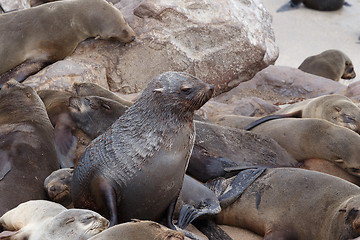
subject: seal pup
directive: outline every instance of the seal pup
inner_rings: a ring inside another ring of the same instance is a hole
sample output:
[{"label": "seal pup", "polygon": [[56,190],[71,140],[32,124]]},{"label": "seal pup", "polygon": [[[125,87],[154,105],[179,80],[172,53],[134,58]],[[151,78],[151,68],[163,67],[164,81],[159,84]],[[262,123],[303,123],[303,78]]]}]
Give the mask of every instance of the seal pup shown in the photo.
[{"label": "seal pup", "polygon": [[317,118],[326,120],[331,122],[337,125],[345,127],[350,129],[360,134],[360,109],[352,100],[345,96],[336,94],[332,94],[330,95],[325,95],[295,103],[285,107],[275,112],[274,114],[287,114],[298,111],[301,111],[301,118]]},{"label": "seal pup", "polygon": [[86,208],[97,211],[110,220],[111,226],[134,218],[156,220],[162,217],[168,207],[175,207],[175,202],[181,189],[184,175],[193,146],[195,137],[193,118],[194,112],[210,99],[214,91],[213,87],[188,74],[179,72],[166,72],[156,77],[149,83],[139,99],[103,134],[93,140],[86,150],[74,172],[72,184],[72,196],[75,207]]},{"label": "seal pup", "polygon": [[70,168],[63,168],[53,172],[45,179],[44,184],[44,189],[47,194],[48,198],[52,201],[60,204],[66,207],[67,208],[72,208],[73,204],[71,196],[71,183],[74,169]]},{"label": "seal pup", "polygon": [[110,99],[118,102],[124,105],[129,107],[133,105],[133,102],[127,100],[119,96],[103,87],[97,84],[88,82],[84,82],[86,83],[74,83],[73,86],[73,92],[74,96],[82,97],[89,96],[98,96]]},{"label": "seal pup", "polygon": [[338,81],[342,78],[347,80],[355,78],[356,76],[352,62],[348,56],[344,53],[338,50],[330,49],[332,50],[327,50],[317,55],[311,56],[305,59],[298,68],[303,71],[308,73]]},{"label": "seal pup", "polygon": [[93,139],[102,134],[122,115],[124,114],[128,107],[116,101],[107,98],[96,96],[88,96],[84,97],[70,97],[68,101],[69,105],[68,109],[71,117],[79,128],[91,138]]},{"label": "seal pup", "polygon": [[9,239],[50,240],[86,240],[108,228],[110,222],[94,211],[83,209],[67,209],[61,205],[56,203],[44,200],[32,200],[21,204],[15,208],[5,213],[0,219],[0,224],[4,230],[10,231],[14,231]]},{"label": "seal pup", "polygon": [[38,94],[44,103],[48,115],[51,122],[54,127],[54,136],[55,144],[60,162],[61,167],[64,168],[74,167],[74,153],[76,148],[77,140],[75,134],[77,127],[70,114],[69,108],[69,99],[72,95],[71,93],[63,91],[53,90],[38,90]]},{"label": "seal pup", "polygon": [[44,179],[51,173],[59,168],[59,164],[54,143],[54,130],[49,119],[44,105],[37,93],[30,87],[22,85],[15,80],[9,80],[0,91],[0,152],[0,197],[0,215],[15,207],[20,203],[32,199],[45,199],[46,197],[43,187]]},{"label": "seal pup", "polygon": [[172,230],[158,223],[151,221],[142,221],[135,219],[130,222],[119,224],[108,229],[90,238],[89,240],[118,240],[120,235],[122,240],[150,239],[155,240],[184,240],[184,234],[177,231]]},{"label": "seal pup", "polygon": [[341,179],[330,175],[308,170],[292,168],[275,168],[268,169],[260,176],[238,197],[234,203],[225,208],[216,216],[216,223],[235,226],[248,229],[268,239],[286,239],[311,240],[320,239],[324,240],[337,239],[341,240],[350,239],[360,236],[359,226],[360,222],[360,187]]},{"label": "seal pup", "polygon": [[103,0],[70,0],[68,1],[59,1],[48,3],[32,8],[1,14],[0,15],[0,58],[0,84],[2,84],[10,78],[14,78],[19,81],[22,81],[30,75],[35,73],[47,65],[64,58],[72,53],[80,42],[91,37],[96,37],[102,39],[115,39],[127,43],[135,40],[135,34],[131,27],[128,25],[120,11],[111,4]]}]

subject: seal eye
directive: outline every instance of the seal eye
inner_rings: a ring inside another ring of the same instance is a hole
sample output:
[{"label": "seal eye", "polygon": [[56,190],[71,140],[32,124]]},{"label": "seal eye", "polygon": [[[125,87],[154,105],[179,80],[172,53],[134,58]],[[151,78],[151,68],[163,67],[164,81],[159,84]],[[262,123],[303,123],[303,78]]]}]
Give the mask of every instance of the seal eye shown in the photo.
[{"label": "seal eye", "polygon": [[182,93],[189,94],[191,93],[191,88],[189,87],[183,87],[181,90]]},{"label": "seal eye", "polygon": [[95,218],[94,216],[90,216],[88,217],[87,217],[81,220],[82,223],[85,223]]},{"label": "seal eye", "polygon": [[68,224],[75,221],[75,218],[71,217],[73,218],[68,219],[66,222],[66,224]]}]

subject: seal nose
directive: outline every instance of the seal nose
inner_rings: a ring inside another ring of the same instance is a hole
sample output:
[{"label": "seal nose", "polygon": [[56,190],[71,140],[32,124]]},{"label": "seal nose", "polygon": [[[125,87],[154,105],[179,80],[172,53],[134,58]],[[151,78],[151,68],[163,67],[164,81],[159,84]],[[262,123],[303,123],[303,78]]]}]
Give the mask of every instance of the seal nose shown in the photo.
[{"label": "seal nose", "polygon": [[211,91],[214,91],[214,87],[215,86],[211,85],[209,86]]},{"label": "seal nose", "polygon": [[131,41],[134,41],[136,37],[134,36],[132,36],[131,39]]}]

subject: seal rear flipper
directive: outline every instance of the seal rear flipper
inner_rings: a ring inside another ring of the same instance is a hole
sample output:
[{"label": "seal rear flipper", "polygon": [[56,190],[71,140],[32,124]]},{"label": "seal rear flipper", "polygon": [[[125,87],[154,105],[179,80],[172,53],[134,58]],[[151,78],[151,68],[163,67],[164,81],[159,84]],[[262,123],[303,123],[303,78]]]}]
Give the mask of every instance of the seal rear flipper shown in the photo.
[{"label": "seal rear flipper", "polygon": [[116,192],[114,188],[111,183],[106,179],[105,178],[100,176],[101,177],[96,177],[92,180],[90,188],[92,196],[93,196],[95,200],[96,206],[101,207],[99,208],[104,210],[99,214],[101,214],[110,221],[110,223],[109,227],[111,227],[117,224],[118,223],[117,210],[117,201],[119,204],[120,200],[116,195]]},{"label": "seal rear flipper", "polygon": [[212,206],[206,207],[202,209],[198,209],[188,204],[185,204],[181,209],[179,215],[179,216],[177,224],[180,228],[184,229],[193,221],[198,218],[205,215],[214,215],[220,212],[221,210],[220,205],[216,206]]},{"label": "seal rear flipper", "polygon": [[28,77],[36,73],[49,64],[49,61],[39,61],[35,62],[30,60],[27,60],[14,68],[8,71],[1,74],[0,77],[0,88],[2,87],[4,83],[13,78],[19,82],[25,81],[24,80]]},{"label": "seal rear flipper", "polygon": [[200,231],[210,240],[232,240],[232,238],[223,230],[212,220],[208,219],[203,219],[205,220],[195,220],[193,223],[194,226]]},{"label": "seal rear flipper", "polygon": [[12,168],[12,159],[10,155],[9,157],[9,152],[7,151],[0,150],[0,181],[4,178],[7,173],[9,173]]},{"label": "seal rear flipper", "polygon": [[72,135],[71,131],[67,131],[63,129],[59,129],[56,124],[54,134],[56,151],[59,159],[61,168],[69,168],[74,167],[74,161],[76,148],[77,144],[77,137]]}]

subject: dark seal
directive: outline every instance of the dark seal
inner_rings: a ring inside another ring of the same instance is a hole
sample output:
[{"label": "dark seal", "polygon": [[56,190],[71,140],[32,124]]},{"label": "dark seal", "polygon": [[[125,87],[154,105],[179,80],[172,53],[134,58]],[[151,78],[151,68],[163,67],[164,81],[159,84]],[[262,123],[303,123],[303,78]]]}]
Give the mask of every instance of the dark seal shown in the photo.
[{"label": "dark seal", "polygon": [[213,86],[204,83],[192,75],[178,72],[167,72],[154,78],[148,85],[138,100],[103,134],[93,140],[86,150],[74,172],[72,184],[72,196],[75,207],[92,209],[98,212],[110,220],[111,226],[134,218],[156,220],[161,218],[169,206],[173,204],[179,194],[185,173],[195,140],[195,135],[193,119],[194,111],[198,109],[211,98],[214,90]]},{"label": "dark seal", "polygon": [[45,107],[40,98],[32,88],[21,84],[14,80],[10,80],[3,87],[0,92],[0,163],[0,215],[13,208],[21,203],[31,199],[45,199],[46,197],[43,187],[44,180],[49,174],[59,168],[59,164],[54,144],[54,130],[46,112]]}]

